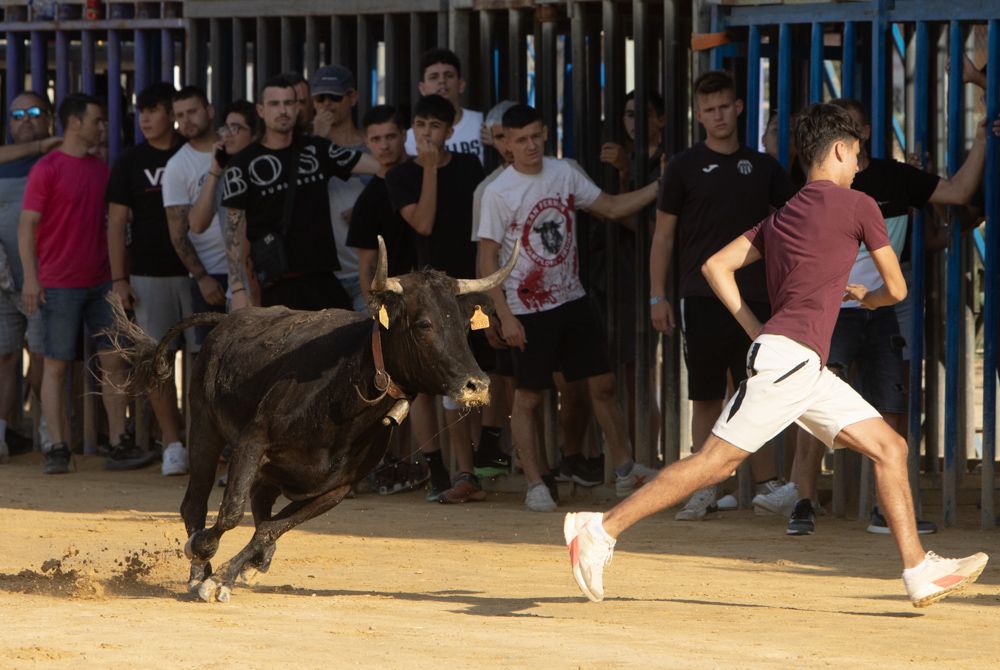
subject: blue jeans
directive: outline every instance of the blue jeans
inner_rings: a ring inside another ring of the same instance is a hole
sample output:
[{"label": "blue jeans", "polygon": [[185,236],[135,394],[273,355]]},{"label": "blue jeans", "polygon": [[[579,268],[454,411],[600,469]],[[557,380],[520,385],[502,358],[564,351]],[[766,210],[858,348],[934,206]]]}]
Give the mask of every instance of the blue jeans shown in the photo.
[{"label": "blue jeans", "polygon": [[901,353],[904,343],[899,331],[895,309],[891,306],[872,310],[860,308],[842,308],[833,333],[827,366],[842,377],[847,379],[851,366],[856,363],[860,384],[855,384],[863,398],[882,413],[902,413],[906,411],[906,390],[903,384],[903,367]]},{"label": "blue jeans", "polygon": [[45,288],[45,300],[41,309],[44,328],[44,340],[43,349],[45,357],[56,360],[71,361],[77,358],[77,345],[82,327],[86,326],[86,332],[94,341],[98,351],[112,349],[111,339],[105,331],[112,327],[113,321],[110,305],[106,301],[106,296],[111,287],[111,281],[94,286],[81,288]]}]

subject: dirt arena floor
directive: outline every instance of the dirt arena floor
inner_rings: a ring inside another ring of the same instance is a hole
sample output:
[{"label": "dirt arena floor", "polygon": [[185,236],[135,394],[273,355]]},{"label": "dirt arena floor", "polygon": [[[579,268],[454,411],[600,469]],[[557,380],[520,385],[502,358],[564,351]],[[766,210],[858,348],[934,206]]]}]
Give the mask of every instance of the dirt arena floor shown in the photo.
[{"label": "dirt arena floor", "polygon": [[[523,511],[520,495],[494,494],[484,503],[453,507],[425,503],[420,494],[361,495],[282,538],[271,571],[252,586],[237,588],[229,604],[200,603],[186,592],[187,565],[180,552],[185,538],[177,510],[186,482],[181,478],[163,479],[155,468],[136,473],[105,473],[98,459],[78,460],[78,473],[43,478],[37,458],[29,454],[0,467],[0,668],[558,668],[627,668],[996,667],[1000,652],[1000,533],[973,531],[973,509],[963,510],[965,527],[929,538],[926,545],[947,556],[992,549],[994,560],[973,589],[922,611],[905,600],[891,538],[866,534],[862,522],[820,518],[818,536],[786,538],[783,520],[734,511],[718,521],[683,524],[664,513],[626,534],[606,575],[607,601],[594,605],[581,597],[572,579],[561,534],[562,514],[538,515]],[[247,524],[224,536],[219,557],[228,558],[251,536]]]}]

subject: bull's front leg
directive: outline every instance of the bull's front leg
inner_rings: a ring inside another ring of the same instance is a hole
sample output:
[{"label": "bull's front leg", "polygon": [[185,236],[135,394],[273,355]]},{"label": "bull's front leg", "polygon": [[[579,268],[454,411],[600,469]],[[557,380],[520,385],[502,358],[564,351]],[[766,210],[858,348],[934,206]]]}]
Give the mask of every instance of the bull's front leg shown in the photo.
[{"label": "bull's front leg", "polygon": [[[219,512],[214,524],[210,527],[199,530],[189,537],[185,546],[185,553],[192,562],[192,579],[195,579],[198,566],[207,563],[217,552],[220,538],[227,531],[237,526],[243,517],[251,486],[257,476],[262,457],[268,445],[266,441],[258,437],[259,432],[254,435],[254,439],[241,439],[233,452],[229,466],[229,483],[225,490]],[[203,597],[201,591],[209,581],[207,570],[201,573],[206,578],[199,584],[193,582],[190,586],[198,589],[199,595]]]},{"label": "bull's front leg", "polygon": [[350,490],[350,483],[306,501],[293,501],[271,518],[260,522],[250,542],[235,556],[228,562],[220,566],[212,577],[204,581],[198,595],[207,601],[216,600],[222,602],[228,601],[235,581],[248,566],[256,567],[255,562],[262,557],[269,558],[273,551],[276,540],[283,534],[298,525],[331,509],[341,502]]}]

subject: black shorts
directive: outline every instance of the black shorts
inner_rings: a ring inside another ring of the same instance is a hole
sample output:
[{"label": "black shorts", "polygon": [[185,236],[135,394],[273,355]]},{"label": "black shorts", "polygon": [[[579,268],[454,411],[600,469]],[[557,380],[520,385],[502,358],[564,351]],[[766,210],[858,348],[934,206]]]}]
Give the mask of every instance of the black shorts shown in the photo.
[{"label": "black shorts", "polygon": [[468,338],[469,345],[477,364],[483,372],[490,373],[496,368],[496,350],[491,347],[483,331],[478,330],[476,331],[470,331]]},{"label": "black shorts", "polygon": [[[751,341],[747,334],[723,304],[716,298],[696,296],[681,299],[680,322],[684,337],[684,352],[688,373],[688,398],[697,401],[721,400],[725,398],[727,383],[727,370],[732,374],[734,386],[746,378],[746,357]],[[747,301],[748,305],[762,323],[770,317],[770,307],[765,303]]]},{"label": "black shorts", "polygon": [[608,356],[604,327],[589,300],[586,296],[546,311],[516,316],[522,323],[527,341],[524,351],[512,350],[516,388],[542,390],[553,387],[552,373],[560,370],[567,381],[571,382],[610,372],[611,368]]},{"label": "black shorts", "polygon": [[262,290],[261,302],[263,307],[281,305],[292,309],[314,311],[330,308],[352,309],[352,301],[332,271],[327,273],[314,273],[284,277],[274,285]]}]

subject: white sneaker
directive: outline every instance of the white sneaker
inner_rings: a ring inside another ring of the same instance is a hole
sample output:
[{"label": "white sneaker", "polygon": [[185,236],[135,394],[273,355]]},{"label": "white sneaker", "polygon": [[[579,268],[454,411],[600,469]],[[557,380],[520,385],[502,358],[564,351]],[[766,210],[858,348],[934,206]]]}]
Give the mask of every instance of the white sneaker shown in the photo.
[{"label": "white sneaker", "polygon": [[797,487],[793,482],[783,483],[775,480],[762,484],[752,502],[755,514],[760,516],[771,514],[777,514],[789,518],[799,498]]},{"label": "white sneaker", "polygon": [[738,509],[738,501],[734,494],[728,494],[720,499],[715,503],[719,511],[734,511]]},{"label": "white sneaker", "polygon": [[564,521],[564,537],[569,550],[573,575],[580,589],[589,600],[598,602],[604,599],[603,576],[603,568],[611,562],[616,541],[605,533],[601,526],[604,514],[588,512],[568,513]]},{"label": "white sneaker", "polygon": [[546,485],[543,484],[529,487],[526,495],[525,504],[528,510],[536,512],[554,512],[557,508],[557,504],[553,499]]},{"label": "white sneaker", "polygon": [[162,460],[161,471],[164,476],[174,476],[187,474],[189,469],[188,460],[188,454],[186,448],[179,442],[173,442],[164,449],[162,456]]},{"label": "white sneaker", "polygon": [[9,448],[5,440],[0,439],[0,464],[3,464],[9,462],[10,458]]},{"label": "white sneaker", "polygon": [[616,496],[620,498],[626,497],[657,475],[658,470],[653,469],[635,462],[627,476],[616,476],[615,487]]},{"label": "white sneaker", "polygon": [[718,517],[718,508],[716,504],[716,497],[717,489],[714,485],[696,491],[689,499],[683,508],[675,516],[675,520],[682,521],[690,521],[710,519]]},{"label": "white sneaker", "polygon": [[922,568],[916,575],[909,575],[904,571],[903,580],[908,594],[914,607],[926,607],[946,596],[963,589],[976,580],[988,563],[988,556],[982,552],[960,559],[945,559],[928,550]]}]

